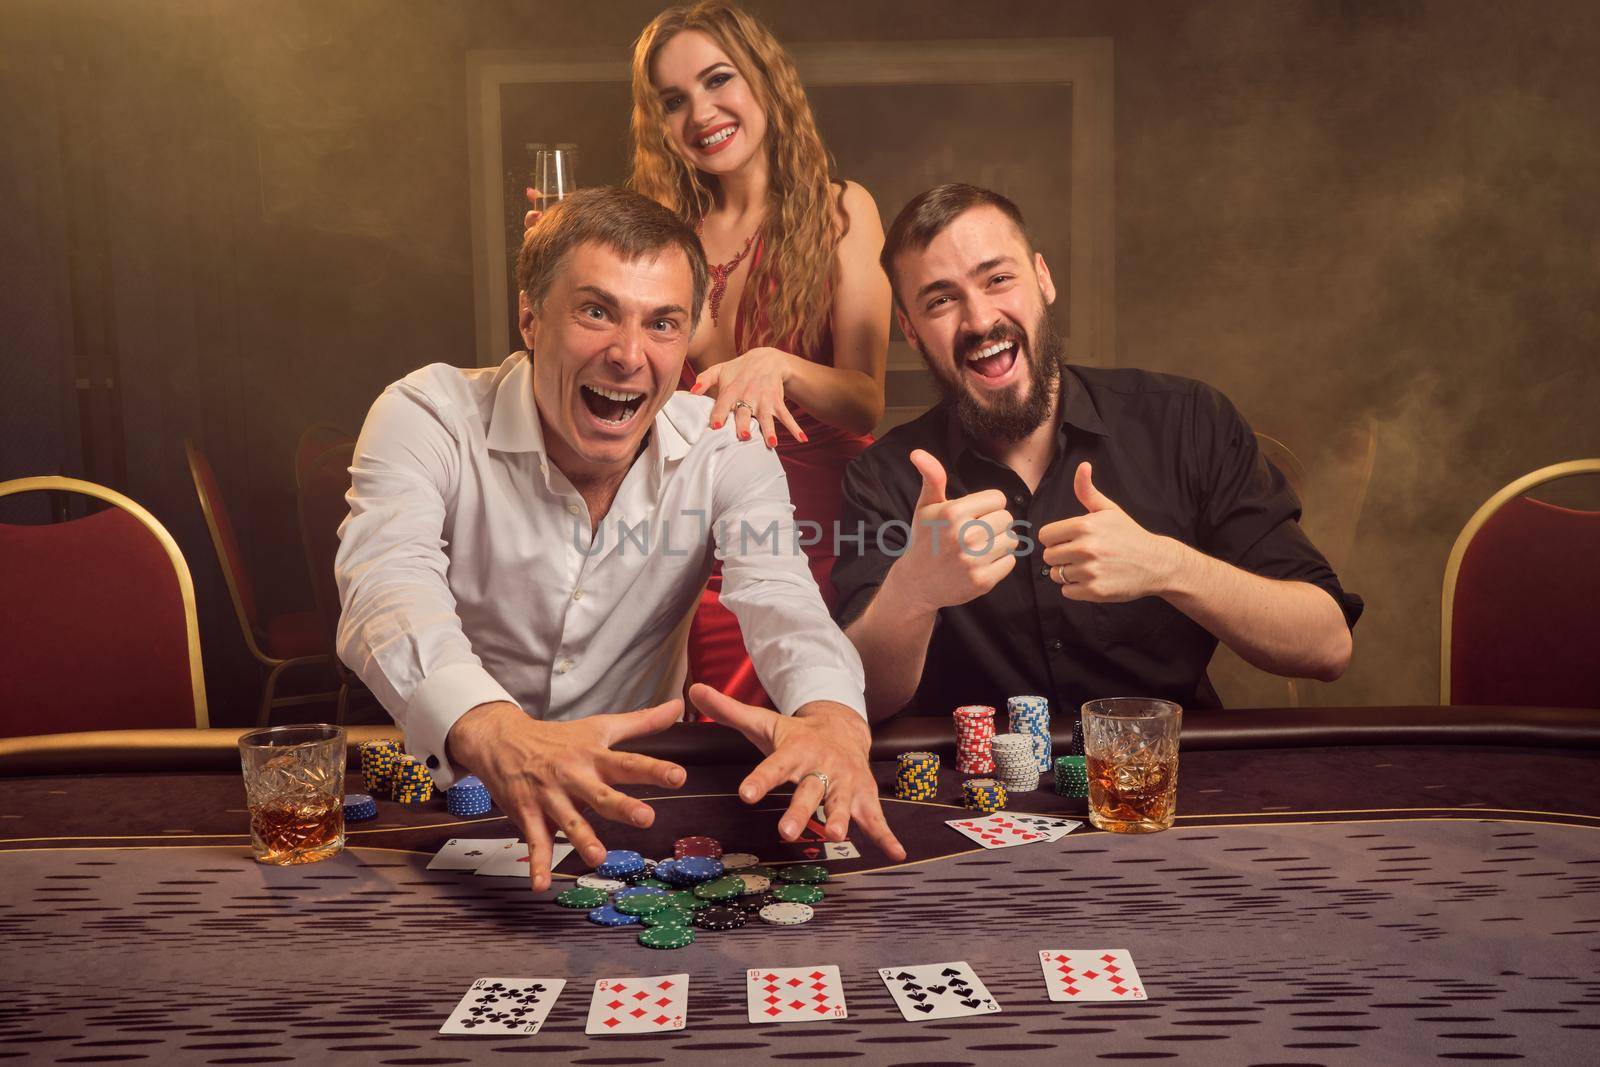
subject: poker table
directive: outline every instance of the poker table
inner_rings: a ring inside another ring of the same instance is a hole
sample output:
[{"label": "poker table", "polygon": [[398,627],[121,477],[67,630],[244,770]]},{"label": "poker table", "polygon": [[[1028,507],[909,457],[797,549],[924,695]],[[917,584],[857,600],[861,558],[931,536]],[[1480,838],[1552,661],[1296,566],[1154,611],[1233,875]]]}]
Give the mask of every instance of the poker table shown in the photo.
[{"label": "poker table", "polygon": [[[543,1054],[579,1064],[837,1059],[866,1064],[1013,1063],[1062,1051],[1080,1060],[1362,1064],[1468,1059],[1594,1062],[1600,1003],[1600,711],[1431,707],[1257,710],[1185,714],[1177,825],[1165,833],[1125,837],[1082,828],[1056,842],[985,851],[944,825],[961,814],[949,719],[894,721],[879,727],[873,766],[887,795],[897,752],[928,747],[945,756],[937,802],[884,802],[910,858],[892,865],[857,831],[861,857],[835,862],[811,923],[703,933],[683,950],[648,950],[629,928],[603,929],[551,901],[579,870],[569,857],[550,892],[534,895],[524,881],[424,869],[447,838],[517,836],[503,816],[456,820],[438,803],[411,808],[383,801],[378,819],[350,826],[346,851],[325,862],[281,869],[252,862],[234,743],[240,731],[152,731],[0,740],[1,1057],[43,1062],[452,1064]],[[676,795],[641,789],[658,813],[652,829],[606,828],[606,844],[666,857],[676,837],[698,833],[779,863],[797,855],[775,837],[782,796],[748,807],[732,794],[756,753],[722,727],[681,725],[638,746],[688,765],[689,781]],[[590,987],[598,977],[691,974],[687,1029],[651,1035],[586,1037]],[[489,976],[564,977],[569,982],[539,1034],[442,1036],[436,1032],[475,978]],[[999,1014],[913,1024],[898,1013],[877,968],[966,960],[1002,1006]],[[746,968],[838,964],[849,1017],[782,1025],[746,1021]],[[1044,948],[1121,948],[1131,952],[1150,999],[1123,1003],[1056,1004],[1047,999],[1038,957]],[[1043,789],[1013,796],[1012,810],[1083,817],[1083,802],[1056,796]]]}]

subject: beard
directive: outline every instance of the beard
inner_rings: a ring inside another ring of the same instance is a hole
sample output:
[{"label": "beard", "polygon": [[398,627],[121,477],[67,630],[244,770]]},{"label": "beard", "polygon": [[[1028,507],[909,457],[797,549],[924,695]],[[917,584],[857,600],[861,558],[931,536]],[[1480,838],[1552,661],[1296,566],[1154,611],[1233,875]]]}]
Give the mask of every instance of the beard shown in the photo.
[{"label": "beard", "polygon": [[[1028,437],[1049,417],[1064,358],[1064,347],[1046,308],[1041,310],[1030,336],[1022,336],[1010,323],[1002,320],[984,336],[964,335],[955,346],[953,369],[949,372],[929,357],[920,342],[916,346],[925,360],[944,399],[952,403],[963,429],[976,439],[1004,445],[1014,444]],[[984,404],[964,381],[964,363],[969,353],[990,343],[1009,340],[1018,345],[1018,357],[1027,359],[1025,381],[1013,385]]]}]

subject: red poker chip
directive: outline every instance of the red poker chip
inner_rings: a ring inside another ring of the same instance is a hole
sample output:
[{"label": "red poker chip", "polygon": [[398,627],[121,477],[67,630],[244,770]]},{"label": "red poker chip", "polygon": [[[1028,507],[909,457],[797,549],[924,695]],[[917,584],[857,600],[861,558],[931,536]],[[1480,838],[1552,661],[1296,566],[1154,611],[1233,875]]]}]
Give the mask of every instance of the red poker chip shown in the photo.
[{"label": "red poker chip", "polygon": [[717,840],[708,836],[698,835],[678,839],[674,844],[674,859],[682,859],[693,856],[720,859],[723,854],[722,846]]}]

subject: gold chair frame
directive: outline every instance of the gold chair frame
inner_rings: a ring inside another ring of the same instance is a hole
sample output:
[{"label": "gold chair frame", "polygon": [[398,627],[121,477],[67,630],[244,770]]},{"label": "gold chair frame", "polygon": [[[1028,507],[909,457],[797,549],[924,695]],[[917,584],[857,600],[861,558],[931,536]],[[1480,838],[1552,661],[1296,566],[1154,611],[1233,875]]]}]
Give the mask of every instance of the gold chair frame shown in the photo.
[{"label": "gold chair frame", "polygon": [[1456,589],[1460,568],[1469,545],[1489,519],[1508,502],[1548,483],[1571,476],[1600,473],[1600,458],[1568,461],[1540,468],[1513,481],[1496,492],[1469,518],[1451,549],[1444,572],[1441,605],[1440,664],[1440,705],[1449,705],[1451,701],[1451,684],[1452,622]]},{"label": "gold chair frame", "polygon": [[339,691],[333,690],[290,697],[275,697],[276,686],[282,674],[290,669],[305,666],[327,666],[338,676],[335,658],[327,654],[282,658],[271,656],[262,649],[247,614],[244,603],[227,560],[223,542],[210,501],[198,475],[196,447],[192,441],[185,440],[185,450],[191,476],[216,557],[247,649],[255,659],[269,669],[258,711],[257,726],[265,728],[269,723],[273,708],[329,702],[339,703]]},{"label": "gold chair frame", "polygon": [[0,497],[35,491],[73,492],[105,502],[130,514],[152,535],[165,552],[172,565],[178,584],[184,614],[189,670],[196,729],[206,729],[210,726],[198,630],[197,608],[191,573],[179,547],[167,529],[143,506],[116,490],[91,482],[59,476],[38,476],[0,482]]}]

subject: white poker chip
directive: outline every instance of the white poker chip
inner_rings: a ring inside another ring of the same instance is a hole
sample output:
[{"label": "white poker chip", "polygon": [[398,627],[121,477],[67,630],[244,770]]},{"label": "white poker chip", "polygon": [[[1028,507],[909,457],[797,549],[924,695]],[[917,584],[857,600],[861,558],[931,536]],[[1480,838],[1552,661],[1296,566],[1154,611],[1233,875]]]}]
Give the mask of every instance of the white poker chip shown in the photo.
[{"label": "white poker chip", "polygon": [[608,892],[615,892],[625,888],[627,883],[614,879],[607,878],[592,874],[580,875],[576,880],[576,885],[580,887],[598,889]]},{"label": "white poker chip", "polygon": [[758,865],[760,861],[756,855],[748,853],[726,853],[721,859],[724,870],[730,872]]},{"label": "white poker chip", "polygon": [[773,925],[788,926],[799,925],[810,921],[815,913],[811,906],[800,903],[781,902],[769,904],[760,909],[759,916],[763,921]]},{"label": "white poker chip", "polygon": [[748,874],[736,874],[738,878],[744,883],[746,893],[760,893],[765,892],[771,888],[771,880],[765,876]]}]

